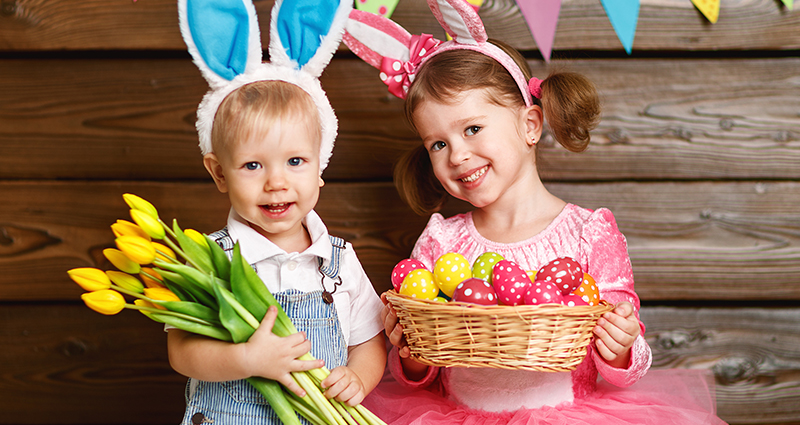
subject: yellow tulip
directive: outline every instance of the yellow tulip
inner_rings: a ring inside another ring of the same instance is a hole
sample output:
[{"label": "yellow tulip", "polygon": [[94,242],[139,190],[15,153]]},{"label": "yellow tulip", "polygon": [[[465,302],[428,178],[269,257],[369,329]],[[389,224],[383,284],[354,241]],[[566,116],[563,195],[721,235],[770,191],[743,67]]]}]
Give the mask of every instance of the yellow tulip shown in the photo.
[{"label": "yellow tulip", "polygon": [[130,214],[135,223],[146,233],[153,239],[163,239],[165,235],[165,230],[159,221],[151,216],[147,213],[140,210],[131,209]]},{"label": "yellow tulip", "polygon": [[138,293],[142,293],[144,286],[137,278],[126,273],[117,271],[106,271],[106,274],[114,284],[126,290]]},{"label": "yellow tulip", "polygon": [[117,222],[111,225],[111,228],[116,237],[125,236],[137,236],[145,239],[150,240],[150,236],[143,230],[135,224],[129,221],[118,219]]},{"label": "yellow tulip", "polygon": [[69,277],[85,290],[90,291],[97,291],[110,288],[111,282],[107,275],[101,270],[94,268],[76,268],[68,271]]},{"label": "yellow tulip", "polygon": [[113,248],[108,248],[103,250],[104,256],[118,269],[126,273],[134,274],[139,273],[141,269],[140,265],[130,259],[122,252]]},{"label": "yellow tulip", "polygon": [[163,277],[155,270],[151,268],[144,268],[143,266],[139,275],[143,282],[146,287],[150,288],[161,287],[166,287],[163,283]]},{"label": "yellow tulip", "polygon": [[173,292],[166,288],[145,288],[144,290],[145,296],[154,300],[167,301],[181,301],[181,299],[173,293]]},{"label": "yellow tulip", "polygon": [[151,203],[136,195],[128,193],[123,195],[123,198],[127,204],[130,208],[135,210],[139,210],[151,216],[153,219],[158,220],[158,213],[155,207]]},{"label": "yellow tulip", "polygon": [[125,306],[125,301],[122,295],[116,291],[107,289],[92,292],[88,292],[81,295],[82,299],[88,307],[97,312],[106,315],[113,315],[119,313]]},{"label": "yellow tulip", "polygon": [[128,258],[139,264],[149,264],[153,262],[156,256],[155,248],[149,240],[134,236],[123,236],[118,237],[115,241],[117,246]]},{"label": "yellow tulip", "polygon": [[204,235],[197,231],[193,229],[185,229],[184,234],[197,243],[208,250],[207,238]]},{"label": "yellow tulip", "polygon": [[156,258],[164,261],[173,263],[178,261],[174,251],[168,247],[162,244],[155,242],[150,242],[154,248],[156,252]]}]

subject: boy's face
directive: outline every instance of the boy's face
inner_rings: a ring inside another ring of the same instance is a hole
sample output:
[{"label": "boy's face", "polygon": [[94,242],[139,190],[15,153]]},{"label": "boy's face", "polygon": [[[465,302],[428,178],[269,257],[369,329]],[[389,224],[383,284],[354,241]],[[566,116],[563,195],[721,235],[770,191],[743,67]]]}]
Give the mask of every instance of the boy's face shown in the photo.
[{"label": "boy's face", "polygon": [[228,193],[232,206],[255,230],[281,247],[296,245],[299,238],[308,239],[301,221],[316,205],[320,187],[324,184],[319,174],[319,133],[310,121],[297,113],[290,113],[283,117],[276,118],[269,126],[255,124],[248,139],[233,141],[215,153],[207,154],[204,158],[205,165],[221,192]]}]

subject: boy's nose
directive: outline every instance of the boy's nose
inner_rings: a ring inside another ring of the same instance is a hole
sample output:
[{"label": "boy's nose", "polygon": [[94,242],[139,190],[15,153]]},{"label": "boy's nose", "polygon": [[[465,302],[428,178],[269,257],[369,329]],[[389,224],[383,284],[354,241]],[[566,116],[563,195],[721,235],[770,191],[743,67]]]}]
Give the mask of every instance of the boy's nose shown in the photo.
[{"label": "boy's nose", "polygon": [[286,188],[287,184],[287,180],[284,172],[281,170],[272,169],[267,175],[267,178],[265,182],[265,190],[270,191],[281,190]]}]

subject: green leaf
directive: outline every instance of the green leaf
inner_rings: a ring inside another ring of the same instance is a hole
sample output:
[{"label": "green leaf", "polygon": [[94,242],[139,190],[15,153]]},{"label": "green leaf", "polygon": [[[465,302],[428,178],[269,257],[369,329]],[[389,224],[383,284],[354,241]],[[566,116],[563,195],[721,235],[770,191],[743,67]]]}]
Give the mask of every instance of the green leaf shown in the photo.
[{"label": "green leaf", "polygon": [[193,267],[181,264],[170,263],[159,260],[155,260],[154,264],[161,269],[165,269],[179,274],[186,279],[203,289],[209,293],[213,293],[211,275],[205,274],[201,271]]},{"label": "green leaf", "polygon": [[275,381],[263,378],[253,377],[246,380],[262,394],[279,417],[279,418],[284,425],[300,425],[301,423],[297,416],[294,409],[288,401],[279,383]]},{"label": "green leaf", "polygon": [[184,314],[204,320],[213,324],[221,325],[219,318],[219,312],[216,310],[195,302],[183,301],[165,301],[153,300],[152,302],[171,311]]},{"label": "green leaf", "polygon": [[[241,254],[239,244],[235,244],[231,263],[230,280],[231,290],[236,299],[259,321],[263,320],[268,308],[260,296],[256,293],[246,275],[244,268],[252,269],[250,265],[245,262]],[[256,275],[258,279],[257,285],[263,287],[265,286],[261,279]]]},{"label": "green leaf", "polygon": [[240,315],[231,303],[237,303],[232,294],[226,292],[227,290],[218,286],[214,286],[215,293],[219,304],[219,317],[222,324],[230,333],[234,343],[246,342],[255,331],[255,328],[247,323]]},{"label": "green leaf", "polygon": [[188,298],[185,299],[175,291],[173,289],[173,287],[177,286],[187,293],[198,302],[213,309],[218,309],[218,304],[214,296],[213,292],[210,293],[201,287],[177,273],[172,272],[163,269],[159,269],[158,272],[164,278],[169,289],[174,291],[180,298],[188,301]]},{"label": "green leaf", "polygon": [[174,235],[187,258],[198,267],[202,274],[207,274],[211,273],[217,275],[211,260],[209,252],[203,247],[186,235],[178,225],[177,220],[173,219],[173,229]]},{"label": "green leaf", "polygon": [[167,314],[153,313],[145,313],[151,318],[159,322],[167,324],[188,332],[206,336],[211,338],[228,342],[234,342],[231,334],[225,328],[206,325],[189,320]]},{"label": "green leaf", "polygon": [[[226,253],[216,242],[206,235],[205,234],[210,251],[211,260],[217,272],[217,276],[225,282],[230,282],[231,278],[230,276],[231,272],[231,262]],[[229,285],[226,289],[230,289]]]}]

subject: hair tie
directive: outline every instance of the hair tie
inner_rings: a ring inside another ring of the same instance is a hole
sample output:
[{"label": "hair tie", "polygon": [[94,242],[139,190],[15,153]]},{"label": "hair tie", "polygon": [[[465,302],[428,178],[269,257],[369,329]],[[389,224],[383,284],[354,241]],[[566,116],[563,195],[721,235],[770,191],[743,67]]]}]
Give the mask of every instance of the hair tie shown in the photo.
[{"label": "hair tie", "polygon": [[528,90],[531,95],[537,99],[541,99],[542,90],[541,85],[543,81],[533,76],[528,83]]}]

